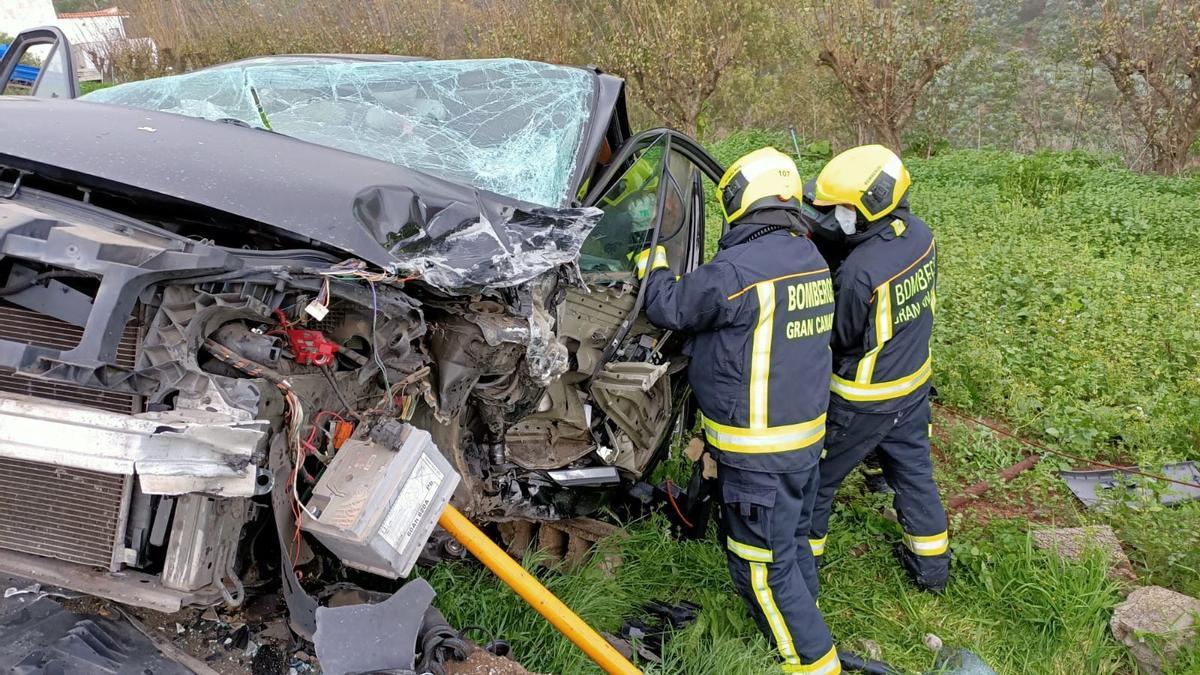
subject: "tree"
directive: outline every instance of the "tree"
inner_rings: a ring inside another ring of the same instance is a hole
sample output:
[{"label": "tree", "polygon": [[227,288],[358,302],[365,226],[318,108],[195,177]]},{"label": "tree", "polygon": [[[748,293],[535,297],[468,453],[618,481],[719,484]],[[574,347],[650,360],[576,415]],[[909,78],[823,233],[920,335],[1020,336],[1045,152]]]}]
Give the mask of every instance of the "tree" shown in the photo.
[{"label": "tree", "polygon": [[661,123],[691,134],[699,132],[707,105],[723,81],[744,56],[747,45],[747,25],[755,19],[758,8],[753,0],[731,0],[723,3],[710,0],[614,0],[610,2],[577,2],[582,21],[582,30],[592,33],[587,42],[594,50],[595,62],[630,81],[636,89],[633,97],[652,112]]},{"label": "tree", "polygon": [[54,8],[57,13],[64,13],[94,11],[106,9],[115,6],[115,0],[54,0],[53,3]]},{"label": "tree", "polygon": [[817,63],[829,69],[845,90],[853,105],[853,114],[860,126],[873,132],[875,140],[897,151],[902,149],[901,134],[912,118],[922,92],[939,71],[959,58],[966,46],[967,27],[970,21],[969,4],[953,0],[911,0],[905,3],[886,0],[817,0],[808,12],[809,30],[817,44]]},{"label": "tree", "polygon": [[1166,175],[1174,175],[1187,167],[1190,150],[1200,134],[1200,4],[1193,0],[1146,0],[1123,3],[1116,0],[1104,0],[1097,15],[1082,19],[1078,26],[1086,62],[1099,64],[1111,76],[1124,104],[1140,125],[1155,171]]}]

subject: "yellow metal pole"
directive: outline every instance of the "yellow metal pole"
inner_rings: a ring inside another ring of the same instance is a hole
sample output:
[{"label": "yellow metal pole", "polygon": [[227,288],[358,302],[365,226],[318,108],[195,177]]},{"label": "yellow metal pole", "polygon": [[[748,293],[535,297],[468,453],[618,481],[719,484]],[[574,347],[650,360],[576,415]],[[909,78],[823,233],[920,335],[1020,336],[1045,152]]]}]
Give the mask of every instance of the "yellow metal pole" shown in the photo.
[{"label": "yellow metal pole", "polygon": [[626,659],[604,639],[454,507],[448,504],[438,523],[532,607],[584,652],[609,675],[640,675],[641,671]]}]

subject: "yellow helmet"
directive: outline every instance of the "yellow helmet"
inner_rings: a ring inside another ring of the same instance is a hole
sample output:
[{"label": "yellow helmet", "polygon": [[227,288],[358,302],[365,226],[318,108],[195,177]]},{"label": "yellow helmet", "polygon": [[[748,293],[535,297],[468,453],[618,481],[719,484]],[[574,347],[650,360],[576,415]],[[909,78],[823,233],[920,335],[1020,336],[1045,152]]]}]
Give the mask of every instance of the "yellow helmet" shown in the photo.
[{"label": "yellow helmet", "polygon": [[791,158],[772,147],[764,147],[740,158],[727,169],[717,186],[717,197],[727,222],[732,223],[752,211],[770,207],[788,207],[799,209],[802,184],[798,169]]},{"label": "yellow helmet", "polygon": [[880,145],[867,145],[849,149],[832,158],[816,178],[813,203],[820,206],[841,205],[853,205],[867,221],[875,221],[890,213],[901,203],[911,184],[911,176],[899,157],[892,150]]}]

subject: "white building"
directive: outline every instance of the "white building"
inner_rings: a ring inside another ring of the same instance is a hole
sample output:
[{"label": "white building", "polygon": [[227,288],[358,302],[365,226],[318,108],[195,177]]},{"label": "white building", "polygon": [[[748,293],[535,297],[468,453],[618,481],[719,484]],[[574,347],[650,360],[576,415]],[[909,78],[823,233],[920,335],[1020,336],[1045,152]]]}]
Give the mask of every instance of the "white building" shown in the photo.
[{"label": "white building", "polygon": [[13,36],[25,29],[41,26],[56,24],[57,17],[52,0],[0,0],[0,32]]},{"label": "white building", "polygon": [[0,0],[0,33],[14,35],[28,28],[51,25],[58,27],[63,33],[72,46],[72,54],[80,80],[100,79],[105,57],[113,45],[122,45],[128,42],[124,22],[129,15],[116,7],[101,10],[56,14],[51,0]]},{"label": "white building", "polygon": [[100,72],[111,46],[128,42],[123,20],[129,15],[114,6],[104,10],[58,14],[54,23],[63,33],[72,46],[72,52],[80,80],[100,79]]}]

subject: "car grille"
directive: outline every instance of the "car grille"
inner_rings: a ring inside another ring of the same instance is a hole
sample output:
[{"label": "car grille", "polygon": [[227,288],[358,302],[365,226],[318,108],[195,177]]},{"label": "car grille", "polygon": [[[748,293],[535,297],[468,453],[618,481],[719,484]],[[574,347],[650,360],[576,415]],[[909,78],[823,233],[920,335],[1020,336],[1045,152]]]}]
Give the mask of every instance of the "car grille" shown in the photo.
[{"label": "car grille", "polygon": [[0,548],[92,566],[115,570],[116,552],[123,534],[128,477],[5,458],[0,473]]},{"label": "car grille", "polygon": [[[138,400],[134,395],[107,391],[19,375],[10,370],[0,370],[0,391],[21,394],[43,399],[55,400],[120,413],[133,413]],[[82,337],[83,329],[55,318],[0,301],[0,339],[63,350],[71,349],[78,345]],[[138,327],[132,320],[126,327],[118,347],[115,363],[120,366],[132,367],[136,356]]]},{"label": "car grille", "polygon": [[[129,477],[0,457],[0,548],[113,570],[119,566],[129,492]],[[8,392],[126,414],[136,412],[140,403],[137,396],[24,376],[0,369],[0,392]],[[83,334],[83,328],[0,300],[0,339],[65,350],[78,346]],[[126,327],[117,351],[116,365],[128,367],[134,366],[138,337],[137,322],[131,321]]]}]

